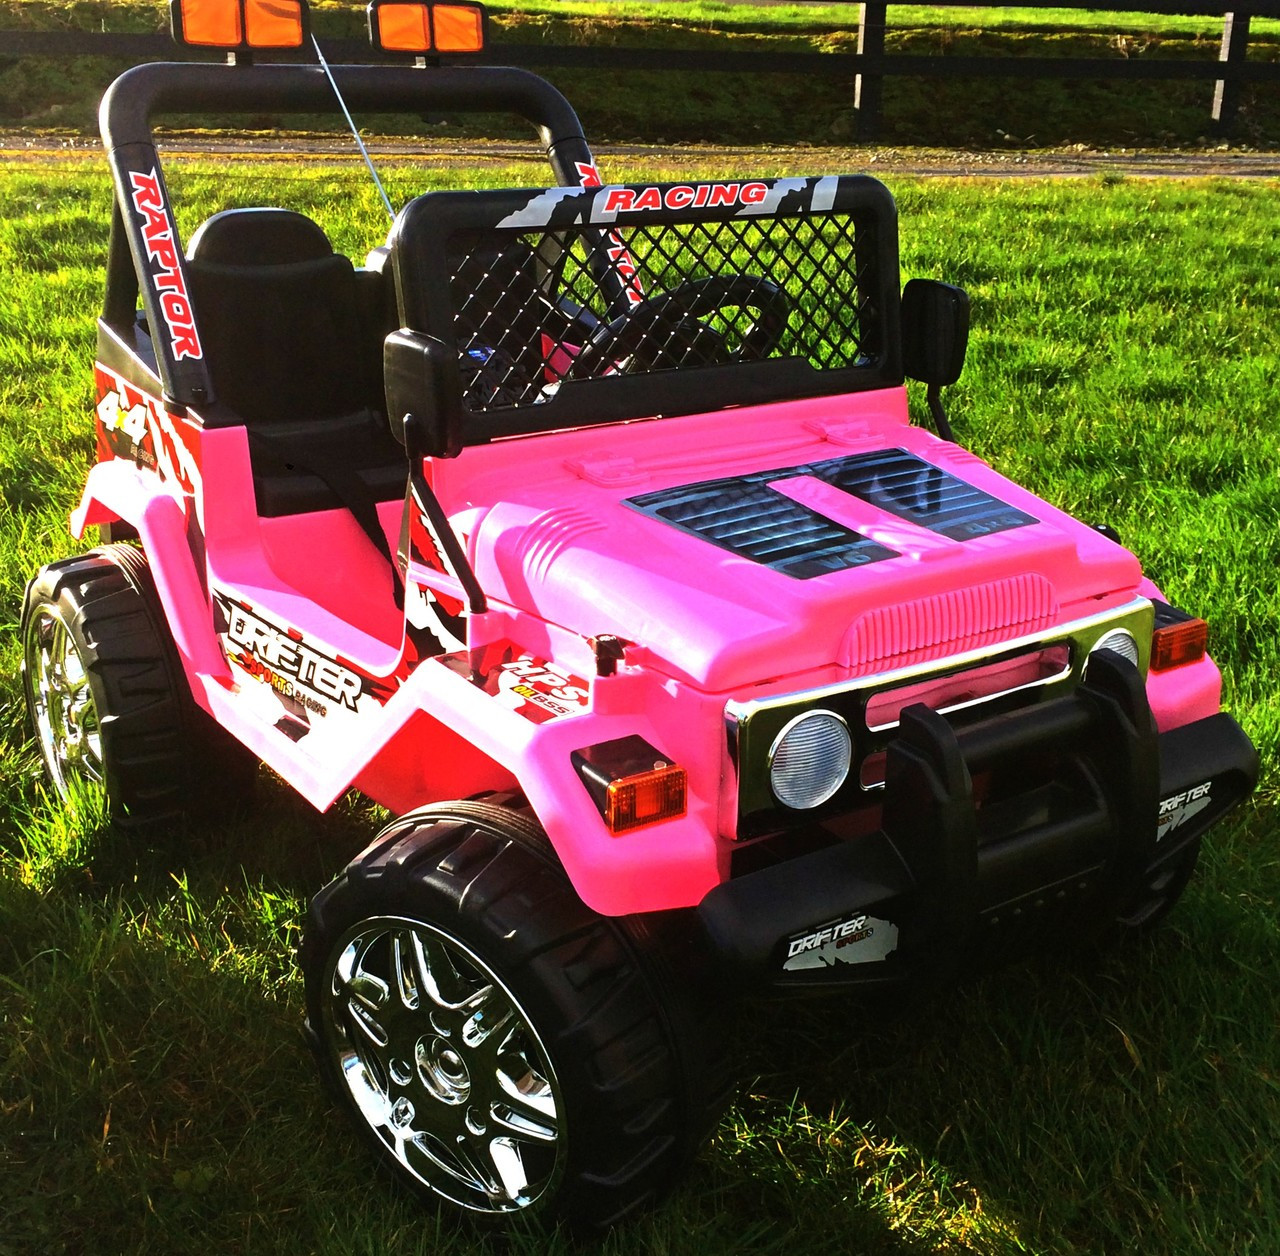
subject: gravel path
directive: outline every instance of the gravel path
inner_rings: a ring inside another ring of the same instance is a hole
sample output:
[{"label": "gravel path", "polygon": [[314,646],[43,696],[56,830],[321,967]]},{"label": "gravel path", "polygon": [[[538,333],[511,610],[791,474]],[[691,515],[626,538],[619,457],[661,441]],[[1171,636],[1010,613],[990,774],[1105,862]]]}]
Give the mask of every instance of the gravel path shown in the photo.
[{"label": "gravel path", "polygon": [[[805,146],[756,148],[703,145],[674,147],[617,144],[596,146],[595,151],[606,173],[610,159],[661,162],[674,167],[720,161],[746,169],[761,163],[800,166],[816,171],[845,170],[966,177],[1058,177],[1115,174],[1131,177],[1216,177],[1280,179],[1280,153],[1225,148],[1193,151],[1094,150],[1081,147],[1061,150],[983,151]],[[178,134],[161,141],[166,160],[234,154],[292,160],[359,161],[349,138],[338,136],[256,136],[252,138]],[[433,163],[543,161],[538,144],[509,141],[459,141],[432,137],[420,140],[368,139],[370,154],[384,161],[423,160]],[[33,160],[96,160],[102,150],[96,138],[81,134],[0,133],[0,165]]]}]

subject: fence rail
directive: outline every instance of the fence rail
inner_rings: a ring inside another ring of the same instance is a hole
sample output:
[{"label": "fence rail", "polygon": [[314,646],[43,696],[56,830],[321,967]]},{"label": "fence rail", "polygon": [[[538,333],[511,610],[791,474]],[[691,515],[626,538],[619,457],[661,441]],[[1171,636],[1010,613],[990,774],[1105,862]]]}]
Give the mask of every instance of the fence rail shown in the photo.
[{"label": "fence rail", "polygon": [[[860,4],[858,51],[801,53],[651,49],[506,43],[492,45],[493,62],[537,69],[581,69],[798,74],[852,82],[859,138],[876,138],[883,121],[883,80],[888,77],[947,78],[1211,81],[1215,84],[1210,118],[1216,132],[1229,133],[1236,119],[1241,89],[1245,83],[1280,83],[1280,63],[1246,59],[1252,17],[1280,17],[1280,0],[1255,0],[1247,11],[1174,0],[1148,0],[1116,6],[1112,11],[1223,17],[1223,34],[1218,61],[1132,57],[1013,57],[897,54],[884,51],[889,5],[878,2]],[[67,31],[0,31],[0,62],[7,56],[103,56],[138,61],[181,58],[184,54],[164,33],[113,34]],[[331,60],[364,63],[387,60],[360,39],[325,39],[326,54]],[[1085,0],[1000,0],[980,6],[936,0],[937,7],[1095,8]]]}]

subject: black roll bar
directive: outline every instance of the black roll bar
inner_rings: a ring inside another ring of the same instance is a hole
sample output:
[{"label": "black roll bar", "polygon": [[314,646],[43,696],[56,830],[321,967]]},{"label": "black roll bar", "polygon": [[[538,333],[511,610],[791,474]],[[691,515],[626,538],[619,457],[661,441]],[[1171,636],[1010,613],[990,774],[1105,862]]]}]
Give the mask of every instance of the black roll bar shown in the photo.
[{"label": "black roll bar", "polygon": [[[176,406],[207,406],[215,398],[189,293],[185,263],[152,132],[152,121],[162,113],[258,113],[326,113],[337,108],[333,90],[319,64],[236,65],[162,62],[140,65],[125,72],[109,87],[100,107],[100,128],[112,170],[118,204],[112,226],[112,250],[117,259],[123,256],[121,235],[127,243],[156,354],[157,368],[167,401]],[[539,76],[521,69],[490,67],[417,67],[336,65],[330,67],[349,108],[364,113],[447,111],[514,113],[533,124],[545,146],[556,182],[564,186],[580,186],[594,175],[594,161],[575,111],[559,91]],[[132,316],[133,289],[118,263],[110,267],[104,319],[116,325]]]}]

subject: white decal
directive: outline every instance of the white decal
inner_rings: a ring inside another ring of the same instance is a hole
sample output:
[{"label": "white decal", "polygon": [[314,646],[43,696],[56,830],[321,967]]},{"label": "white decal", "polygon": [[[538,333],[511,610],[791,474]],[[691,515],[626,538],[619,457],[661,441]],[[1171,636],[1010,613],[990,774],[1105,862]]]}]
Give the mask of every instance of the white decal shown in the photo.
[{"label": "white decal", "polygon": [[833,922],[806,933],[793,936],[788,942],[788,955],[782,969],[787,972],[826,968],[841,964],[855,964],[881,961],[897,949],[898,929],[895,923],[863,914],[859,914]]},{"label": "white decal", "polygon": [[1161,801],[1159,806],[1156,841],[1161,841],[1173,831],[1207,808],[1212,803],[1211,794],[1212,780],[1181,792]]},{"label": "white decal", "polygon": [[575,683],[576,679],[559,671],[552,664],[527,656],[498,666],[498,696],[516,709],[527,703],[555,715],[568,715],[580,713],[589,701],[589,691],[583,684]]},{"label": "white decal", "polygon": [[284,692],[284,686],[288,686],[287,696],[299,697],[292,687],[295,682],[326,700],[336,702],[354,712],[362,690],[361,678],[334,660],[320,653],[297,638],[289,636],[274,625],[238,604],[231,602],[226,605],[228,616],[227,639],[247,652],[268,672],[261,677]]},{"label": "white decal", "polygon": [[550,222],[555,208],[564,199],[578,195],[581,189],[574,187],[558,187],[539,192],[521,210],[509,215],[496,224],[500,228],[546,227]]},{"label": "white decal", "polygon": [[180,264],[176,239],[169,213],[162,194],[157,172],[154,168],[148,175],[129,171],[133,204],[139,215],[148,258],[155,263],[152,278],[158,294],[162,316],[169,330],[171,351],[175,360],[186,358],[199,359],[203,356],[189,296]]},{"label": "white decal", "polygon": [[810,181],[805,178],[786,178],[776,180],[768,190],[767,195],[757,201],[744,201],[743,208],[739,210],[739,216],[772,214],[776,212],[783,198],[791,192],[803,192],[808,186]]},{"label": "white decal", "polygon": [[152,405],[150,412],[150,426],[157,463],[162,478],[173,480],[189,492],[195,493],[201,488],[201,473],[191,452],[178,433],[174,424],[167,412]]}]

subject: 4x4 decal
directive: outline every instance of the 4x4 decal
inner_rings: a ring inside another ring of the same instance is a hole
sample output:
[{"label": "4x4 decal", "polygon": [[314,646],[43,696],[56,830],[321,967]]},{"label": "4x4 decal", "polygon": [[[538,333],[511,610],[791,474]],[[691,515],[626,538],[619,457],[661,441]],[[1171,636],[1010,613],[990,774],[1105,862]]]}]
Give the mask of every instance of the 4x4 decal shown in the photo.
[{"label": "4x4 decal", "polygon": [[99,366],[97,382],[99,399],[95,408],[98,428],[98,450],[100,458],[122,458],[156,471],[161,479],[177,484],[185,494],[194,495],[200,491],[202,478],[198,455],[199,442],[198,429],[187,419],[170,414],[160,401],[128,384],[114,373]]}]

